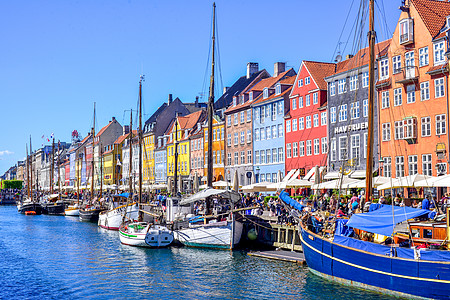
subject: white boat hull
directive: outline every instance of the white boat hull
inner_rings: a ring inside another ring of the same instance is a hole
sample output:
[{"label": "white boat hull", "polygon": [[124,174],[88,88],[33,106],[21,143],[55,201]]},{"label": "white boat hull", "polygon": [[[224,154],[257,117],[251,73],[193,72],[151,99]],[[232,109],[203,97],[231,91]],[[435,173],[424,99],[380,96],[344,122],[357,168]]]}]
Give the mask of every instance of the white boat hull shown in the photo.
[{"label": "white boat hull", "polygon": [[232,221],[222,221],[220,222],[197,225],[192,225],[188,228],[183,228],[179,230],[175,231],[174,235],[176,240],[186,246],[206,248],[231,249],[240,242],[243,229],[243,224],[240,222],[234,221],[234,243],[231,243],[232,233]]},{"label": "white boat hull", "polygon": [[72,208],[68,207],[70,208],[65,209],[65,215],[68,216],[79,216],[79,208]]},{"label": "white boat hull", "polygon": [[[134,223],[126,226],[122,226],[119,230],[119,234],[121,243],[127,245],[139,247],[156,248],[165,247],[169,246],[172,242],[174,238],[173,233],[163,226],[143,223]],[[142,225],[137,229],[131,225],[134,224]]]},{"label": "white boat hull", "polygon": [[[110,230],[119,230],[120,225],[122,222],[125,209],[125,205],[122,205],[111,210],[105,211],[100,213],[98,222],[98,226]],[[139,216],[139,209],[138,204],[131,204],[127,207],[126,218],[129,220],[137,220]]]}]

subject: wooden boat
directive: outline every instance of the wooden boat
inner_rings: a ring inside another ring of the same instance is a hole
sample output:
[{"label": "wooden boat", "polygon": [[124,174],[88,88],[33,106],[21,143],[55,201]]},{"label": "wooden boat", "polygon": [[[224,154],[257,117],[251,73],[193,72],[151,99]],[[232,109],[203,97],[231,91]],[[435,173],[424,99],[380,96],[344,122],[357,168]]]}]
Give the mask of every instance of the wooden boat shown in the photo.
[{"label": "wooden boat", "polygon": [[103,208],[86,206],[86,207],[79,209],[79,217],[80,221],[87,222],[92,222],[97,223],[99,218],[100,213],[106,210]]},{"label": "wooden boat", "polygon": [[[124,204],[114,207],[114,201],[112,201],[109,210],[104,211],[100,213],[98,221],[98,226],[103,228],[111,230],[119,230],[120,225],[122,222],[123,216],[126,208],[126,214],[128,219],[133,220],[137,220],[139,216],[139,206],[137,202],[132,203]],[[128,193],[125,193],[114,197],[115,199],[119,198],[128,197]]]},{"label": "wooden boat", "polygon": [[42,208],[42,212],[43,214],[54,215],[64,215],[65,211],[65,205],[64,201],[60,200],[58,200],[58,194],[54,194],[49,196],[41,203]]},{"label": "wooden boat", "polygon": [[65,210],[65,215],[68,216],[79,216],[79,208],[78,204],[73,204],[75,205],[69,205]]},{"label": "wooden boat", "polygon": [[161,225],[156,225],[145,222],[133,222],[129,223],[126,223],[120,226],[119,231],[119,235],[121,243],[127,245],[141,247],[155,248],[166,247],[172,243],[173,239],[173,235],[171,231],[166,227]]},{"label": "wooden boat", "polygon": [[34,212],[34,214],[39,215],[41,215],[43,210],[41,204],[30,200],[31,199],[28,199],[17,205],[18,211],[20,213],[25,214],[28,212]]}]

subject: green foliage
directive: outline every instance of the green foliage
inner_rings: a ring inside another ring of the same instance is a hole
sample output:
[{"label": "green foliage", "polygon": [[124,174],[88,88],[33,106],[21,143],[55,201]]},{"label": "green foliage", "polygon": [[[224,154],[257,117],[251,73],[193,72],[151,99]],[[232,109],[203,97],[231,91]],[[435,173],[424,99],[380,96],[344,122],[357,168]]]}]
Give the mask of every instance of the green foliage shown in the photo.
[{"label": "green foliage", "polygon": [[22,189],[23,181],[17,180],[5,180],[3,181],[2,182],[2,188],[5,189]]}]

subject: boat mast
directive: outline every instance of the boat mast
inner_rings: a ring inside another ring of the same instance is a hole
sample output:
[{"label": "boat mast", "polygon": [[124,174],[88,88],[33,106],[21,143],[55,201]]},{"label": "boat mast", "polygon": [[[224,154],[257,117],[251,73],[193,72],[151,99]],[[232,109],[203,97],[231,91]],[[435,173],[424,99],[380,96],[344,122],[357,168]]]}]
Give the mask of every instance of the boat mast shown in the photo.
[{"label": "boat mast", "polygon": [[103,150],[102,143],[100,143],[100,190],[99,201],[102,197],[103,185]]},{"label": "boat mast", "polygon": [[94,114],[93,118],[92,137],[92,153],[91,172],[92,176],[91,185],[91,199],[95,198],[94,197],[94,174],[94,166],[95,150],[94,152],[95,146],[95,124],[96,108],[96,104],[94,101]]},{"label": "boat mast", "polygon": [[51,158],[49,159],[50,167],[50,173],[49,188],[50,194],[53,194],[53,188],[54,170],[54,139],[53,137],[52,144],[52,149]]},{"label": "boat mast", "polygon": [[374,0],[370,0],[369,31],[368,35],[369,43],[369,79],[368,102],[368,132],[366,168],[366,201],[372,201],[372,194],[373,190],[372,186],[373,164],[373,145],[374,123],[373,109],[374,95],[375,90],[374,86],[375,80],[375,69],[374,71],[375,57],[374,53],[376,33],[374,29]]},{"label": "boat mast", "polygon": [[132,190],[133,192],[132,185],[132,144],[132,109],[130,112],[130,128],[129,137],[128,142],[129,140],[129,195],[131,201],[132,199]]},{"label": "boat mast", "polygon": [[215,10],[216,6],[214,1],[213,6],[213,20],[212,43],[212,59],[211,72],[209,94],[209,98],[207,111],[208,119],[208,144],[207,167],[207,184],[208,188],[212,188],[213,172],[212,146],[213,138],[212,140],[213,122],[213,115],[214,93],[214,77],[215,55]]},{"label": "boat mast", "polygon": [[61,200],[61,185],[60,162],[60,155],[61,157],[60,148],[60,141],[58,141],[58,159],[57,163],[58,169],[58,180],[59,196],[59,200]]},{"label": "boat mast", "polygon": [[32,158],[33,158],[32,154],[32,150],[31,135],[30,136],[30,193],[31,197],[30,198],[32,202],[33,200],[33,189],[32,187],[33,181],[32,170],[33,172],[32,165]]},{"label": "boat mast", "polygon": [[30,175],[29,177],[30,171],[30,161],[28,153],[28,146],[26,143],[26,151],[27,159],[26,163],[27,169],[26,167],[27,175],[27,193],[29,200],[30,198]]},{"label": "boat mast", "polygon": [[139,178],[139,194],[138,198],[139,202],[137,203],[141,203],[142,197],[142,178],[143,180],[142,173],[142,141],[143,137],[142,122],[142,82],[144,79],[144,75],[140,75],[139,88],[139,126],[138,131],[139,153],[139,172],[138,170]]},{"label": "boat mast", "polygon": [[175,150],[174,159],[174,196],[176,197],[178,193],[178,149],[178,114],[176,114],[175,123],[175,137],[174,146]]},{"label": "boat mast", "polygon": [[[80,172],[81,168],[80,163],[80,154],[78,153],[76,153],[76,162],[75,160],[77,177],[76,175],[77,182],[77,202],[79,206],[80,196],[80,188],[79,190],[80,184]],[[78,164],[78,169],[77,167]]]}]

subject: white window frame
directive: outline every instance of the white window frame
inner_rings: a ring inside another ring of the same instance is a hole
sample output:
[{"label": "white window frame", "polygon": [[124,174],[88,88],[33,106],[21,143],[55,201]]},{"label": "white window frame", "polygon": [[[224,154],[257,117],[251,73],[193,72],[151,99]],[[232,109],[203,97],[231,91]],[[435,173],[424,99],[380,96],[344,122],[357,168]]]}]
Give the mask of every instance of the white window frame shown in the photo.
[{"label": "white window frame", "polygon": [[394,106],[401,106],[402,104],[402,88],[398,88],[394,89]]},{"label": "white window frame", "polygon": [[431,136],[431,117],[427,116],[421,118],[421,137],[427,137]]},{"label": "white window frame", "polygon": [[430,81],[420,82],[420,93],[421,101],[425,101],[430,99],[429,82]]},{"label": "white window frame", "polygon": [[444,77],[441,77],[434,80],[435,88],[435,98],[445,97],[445,87],[444,83],[445,83]]}]

